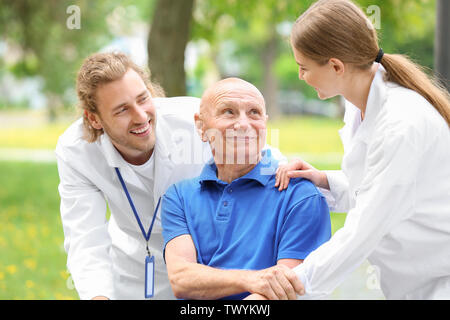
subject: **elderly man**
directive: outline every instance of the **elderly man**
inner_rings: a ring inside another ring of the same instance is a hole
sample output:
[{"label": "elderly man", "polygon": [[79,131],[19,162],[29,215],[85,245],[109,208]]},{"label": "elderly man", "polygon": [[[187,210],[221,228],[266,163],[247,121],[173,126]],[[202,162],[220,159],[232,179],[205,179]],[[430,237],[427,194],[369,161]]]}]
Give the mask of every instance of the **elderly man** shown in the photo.
[{"label": "elderly man", "polygon": [[270,150],[263,150],[267,118],[263,96],[253,85],[240,79],[230,78],[218,82],[207,90],[202,97],[199,114],[195,115],[196,127],[203,141],[210,144],[213,158],[204,168],[199,177],[182,181],[171,186],[163,197],[162,208],[162,217],[165,257],[170,282],[176,297],[191,299],[242,299],[252,293],[268,299],[295,299],[297,294],[303,294],[303,287],[291,269],[301,263],[308,254],[330,238],[331,231],[328,207],[324,198],[311,182],[301,179],[291,179],[289,188],[281,192],[275,187],[275,171],[278,162],[272,157]]}]

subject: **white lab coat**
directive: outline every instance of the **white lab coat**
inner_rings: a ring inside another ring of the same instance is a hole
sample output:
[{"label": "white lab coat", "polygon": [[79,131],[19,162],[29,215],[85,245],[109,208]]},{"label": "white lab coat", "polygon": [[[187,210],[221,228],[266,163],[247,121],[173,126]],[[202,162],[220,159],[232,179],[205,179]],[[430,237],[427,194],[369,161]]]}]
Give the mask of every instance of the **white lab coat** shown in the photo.
[{"label": "white lab coat", "polygon": [[387,299],[450,299],[450,131],[448,125],[431,104],[415,92],[383,80],[384,68],[380,65],[370,89],[365,117],[362,123],[359,109],[349,103],[346,104],[345,125],[339,132],[344,146],[344,155],[341,171],[326,171],[331,191],[323,191],[331,210],[339,212],[348,212],[344,226],[334,234],[331,239],[309,255],[295,270],[306,287],[306,295],[298,298],[323,298],[330,294],[344,279],[366,259],[379,271],[381,289]]},{"label": "white lab coat", "polygon": [[[98,295],[103,295],[113,299],[144,299],[144,264],[146,253],[144,240],[114,168],[118,166],[144,226],[147,231],[154,211],[159,198],[171,184],[185,178],[191,178],[199,175],[205,162],[211,158],[209,145],[201,142],[195,129],[193,117],[199,106],[199,98],[179,97],[154,99],[157,117],[156,128],[156,145],[154,150],[155,170],[153,195],[148,191],[136,174],[113,146],[107,134],[103,134],[97,142],[89,143],[82,139],[82,118],[72,124],[58,140],[56,152],[60,181],[59,190],[61,198],[61,216],[65,237],[64,246],[68,256],[67,265],[81,299],[89,299]],[[159,210],[149,244],[150,251],[155,257],[155,299],[170,299],[174,298],[167,276],[167,272],[162,255],[163,244],[161,222]],[[105,216],[108,204],[111,213],[109,224]],[[147,200],[153,196],[153,205]]]}]

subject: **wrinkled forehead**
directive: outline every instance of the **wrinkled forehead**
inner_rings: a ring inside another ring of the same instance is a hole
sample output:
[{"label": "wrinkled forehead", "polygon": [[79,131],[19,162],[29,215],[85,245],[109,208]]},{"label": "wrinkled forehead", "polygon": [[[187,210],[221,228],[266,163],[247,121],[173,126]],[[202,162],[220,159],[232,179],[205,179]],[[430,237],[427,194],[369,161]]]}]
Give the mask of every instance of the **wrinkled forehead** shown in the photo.
[{"label": "wrinkled forehead", "polygon": [[201,111],[205,112],[209,110],[213,110],[223,105],[246,106],[260,107],[265,113],[265,102],[263,96],[257,88],[251,84],[241,79],[226,79],[216,83],[206,90],[202,98],[201,105]]}]

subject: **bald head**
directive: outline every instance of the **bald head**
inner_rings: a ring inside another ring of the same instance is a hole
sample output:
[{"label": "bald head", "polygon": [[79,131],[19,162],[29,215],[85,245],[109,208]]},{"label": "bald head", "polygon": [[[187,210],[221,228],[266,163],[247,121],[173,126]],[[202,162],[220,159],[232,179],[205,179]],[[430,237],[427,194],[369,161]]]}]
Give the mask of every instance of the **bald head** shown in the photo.
[{"label": "bald head", "polygon": [[200,112],[194,115],[195,123],[199,134],[204,142],[209,141],[214,157],[216,164],[223,164],[226,158],[229,165],[229,157],[232,164],[238,164],[242,158],[244,163],[257,163],[260,159],[262,147],[265,145],[266,133],[266,126],[267,118],[264,99],[259,90],[253,85],[241,79],[235,78],[229,78],[220,81],[208,88],[202,96],[200,107]]},{"label": "bald head", "polygon": [[217,82],[208,88],[203,94],[200,105],[200,114],[207,114],[218,105],[223,103],[240,101],[252,103],[260,106],[266,113],[264,97],[261,93],[253,84],[238,78],[227,78]]}]

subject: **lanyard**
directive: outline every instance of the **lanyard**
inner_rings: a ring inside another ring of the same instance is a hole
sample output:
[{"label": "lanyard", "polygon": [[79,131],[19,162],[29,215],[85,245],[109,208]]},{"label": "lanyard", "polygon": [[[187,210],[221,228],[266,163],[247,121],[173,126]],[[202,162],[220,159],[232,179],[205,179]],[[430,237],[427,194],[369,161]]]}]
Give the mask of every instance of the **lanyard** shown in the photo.
[{"label": "lanyard", "polygon": [[124,181],[119,170],[120,169],[116,167],[115,169],[122,186],[123,189],[127,197],[129,203],[137,221],[142,234],[147,244],[146,249],[149,256],[151,256],[148,246],[148,242],[150,238],[154,223],[160,203],[161,199],[161,196],[159,199],[154,213],[153,216],[151,224],[147,233],[145,231],[141,221],[135,207],[131,197],[128,191]]}]

